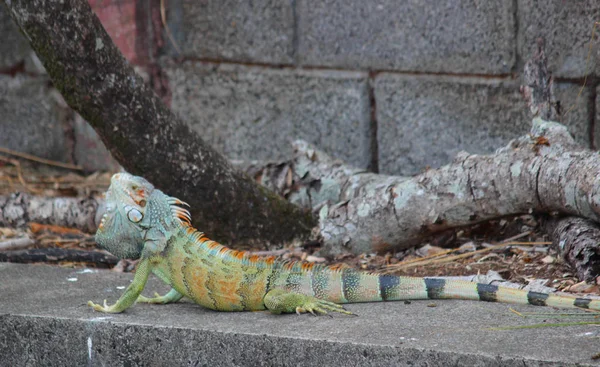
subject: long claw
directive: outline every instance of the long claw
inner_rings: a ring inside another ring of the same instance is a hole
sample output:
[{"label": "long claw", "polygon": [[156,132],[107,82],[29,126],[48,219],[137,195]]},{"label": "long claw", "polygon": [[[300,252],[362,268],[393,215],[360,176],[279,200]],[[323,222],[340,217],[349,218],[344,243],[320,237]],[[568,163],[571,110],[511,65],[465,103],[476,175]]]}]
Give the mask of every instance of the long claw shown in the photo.
[{"label": "long claw", "polygon": [[329,311],[334,312],[344,313],[342,314],[352,315],[356,316],[356,314],[346,310],[343,306],[327,301],[317,300],[314,304],[310,304],[306,306],[296,308],[296,314],[306,313],[310,313],[315,316],[327,315],[331,317],[333,316],[327,312]]}]

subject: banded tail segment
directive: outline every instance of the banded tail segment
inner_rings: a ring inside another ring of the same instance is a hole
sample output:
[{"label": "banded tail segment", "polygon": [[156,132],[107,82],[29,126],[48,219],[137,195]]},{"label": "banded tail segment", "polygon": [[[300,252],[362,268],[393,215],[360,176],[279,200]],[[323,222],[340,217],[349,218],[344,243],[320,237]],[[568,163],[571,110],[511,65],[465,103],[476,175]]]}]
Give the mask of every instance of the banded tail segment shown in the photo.
[{"label": "banded tail segment", "polygon": [[[346,303],[386,301],[430,299],[455,299],[522,304],[529,304],[537,306],[546,306],[562,308],[584,308],[594,310],[600,310],[600,300],[534,292],[511,288],[501,287],[495,285],[456,280],[449,280],[434,278],[428,278],[408,277],[358,272],[353,270],[344,270],[340,277],[342,298],[332,294],[325,299],[335,302]],[[316,297],[320,295],[315,292]]]}]

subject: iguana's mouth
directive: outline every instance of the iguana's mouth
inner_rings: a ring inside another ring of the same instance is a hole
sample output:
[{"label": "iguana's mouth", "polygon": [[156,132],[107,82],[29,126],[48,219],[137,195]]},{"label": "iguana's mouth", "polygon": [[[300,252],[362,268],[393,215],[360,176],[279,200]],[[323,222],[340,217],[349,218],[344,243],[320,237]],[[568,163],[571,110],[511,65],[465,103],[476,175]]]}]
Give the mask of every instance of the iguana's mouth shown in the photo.
[{"label": "iguana's mouth", "polygon": [[107,213],[103,214],[103,215],[99,224],[98,227],[99,230],[103,229],[105,223],[107,218]]}]

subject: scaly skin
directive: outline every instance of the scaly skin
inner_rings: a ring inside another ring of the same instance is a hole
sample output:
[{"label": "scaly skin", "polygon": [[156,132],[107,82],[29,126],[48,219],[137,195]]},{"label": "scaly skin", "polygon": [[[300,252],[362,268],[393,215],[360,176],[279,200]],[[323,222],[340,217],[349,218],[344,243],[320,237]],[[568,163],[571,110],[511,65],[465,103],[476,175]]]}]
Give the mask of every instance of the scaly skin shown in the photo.
[{"label": "scaly skin", "polygon": [[[101,246],[120,258],[140,259],[133,282],[114,305],[87,303],[97,311],[113,313],[122,312],[136,302],[164,304],[177,301],[184,296],[207,308],[222,311],[251,311],[267,309],[276,314],[292,312],[322,314],[332,311],[349,314],[340,304],[349,303],[402,300],[451,298],[563,307],[578,307],[600,310],[600,301],[532,292],[470,282],[374,274],[340,266],[324,266],[301,262],[283,262],[271,257],[261,257],[229,249],[209,239],[191,226],[189,212],[181,207],[186,204],[161,192],[144,179],[124,173],[113,175],[106,197],[107,208],[96,235],[96,240]],[[164,296],[156,294],[152,299],[140,295],[151,272],[173,288]]]}]

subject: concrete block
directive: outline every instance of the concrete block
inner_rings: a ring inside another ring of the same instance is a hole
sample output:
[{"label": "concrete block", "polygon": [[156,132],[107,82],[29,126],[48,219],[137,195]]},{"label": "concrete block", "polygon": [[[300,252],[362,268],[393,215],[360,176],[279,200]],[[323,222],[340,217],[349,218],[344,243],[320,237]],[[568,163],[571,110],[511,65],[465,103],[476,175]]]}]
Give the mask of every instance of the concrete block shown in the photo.
[{"label": "concrete block", "polygon": [[14,23],[7,10],[4,6],[0,6],[0,33],[2,41],[0,44],[0,71],[7,70],[16,67],[19,63],[24,62],[27,57],[32,53],[32,51],[27,40],[20,32],[18,26]]},{"label": "concrete block", "polygon": [[343,0],[297,0],[298,23],[299,59],[301,64],[361,69],[416,71],[423,72],[504,74],[510,72],[515,62],[515,9],[512,1],[447,1],[441,2],[436,0],[410,1],[381,0],[377,1]]},{"label": "concrete block", "polygon": [[600,3],[593,0],[570,1],[556,0],[539,1],[535,0],[518,0],[519,17],[518,48],[522,60],[529,60],[537,48],[536,39],[543,36],[546,42],[545,50],[548,58],[548,68],[556,76],[578,78],[589,72],[597,74],[600,70],[600,51],[598,37],[599,29],[597,29],[592,53],[589,63],[589,71],[586,71],[586,61],[589,50],[589,45],[592,29],[600,14]]},{"label": "concrete block", "polygon": [[597,149],[596,150],[600,148],[600,96],[600,87],[599,85],[596,89],[595,102],[594,100],[595,106],[595,122],[592,131],[594,146],[593,144],[593,149]]},{"label": "concrete block", "polygon": [[57,104],[57,99],[48,86],[48,79],[44,77],[35,78],[20,76],[14,78],[4,75],[0,75],[0,133],[0,146],[11,149],[35,155],[44,158],[66,162],[70,162],[70,156],[65,131],[71,129],[66,122],[65,115],[69,112]]},{"label": "concrete block", "polygon": [[[543,332],[539,329],[493,330],[494,327],[523,326],[542,323],[540,319],[519,317],[510,311],[510,306],[520,312],[553,312],[552,308],[471,301],[435,300],[436,307],[427,307],[432,301],[395,302],[346,305],[358,318],[337,314],[331,317],[314,317],[310,315],[273,315],[267,312],[218,312],[205,309],[186,300],[166,305],[137,304],[121,314],[104,314],[92,311],[85,303],[89,300],[100,302],[106,297],[111,305],[122,293],[133,277],[129,274],[91,269],[73,269],[35,265],[0,264],[0,366],[199,366],[443,366],[544,367],[598,366],[591,357],[598,353],[598,325],[579,325]],[[163,295],[169,288],[151,275],[144,292],[147,296],[156,291]],[[565,321],[548,315],[545,319],[550,323]]]},{"label": "concrete block", "polygon": [[[438,167],[449,163],[461,149],[471,153],[491,153],[512,139],[527,133],[531,126],[531,118],[519,90],[518,80],[396,75],[383,73],[376,77],[375,86],[378,132],[379,170],[384,173],[408,175],[417,173],[427,167]],[[578,99],[576,107],[565,119],[565,123],[578,142],[589,147],[589,96]],[[577,85],[565,84],[557,86],[557,97],[562,99],[562,106],[572,106],[578,91]]]},{"label": "concrete block", "polygon": [[328,71],[307,71],[288,69],[276,69],[186,62],[175,67],[166,67],[172,94],[172,108],[200,134],[209,144],[225,153],[229,158],[247,160],[253,159],[266,160],[290,158],[292,140],[303,139],[314,144],[334,156],[360,167],[367,167],[370,161],[370,110],[367,73]]},{"label": "concrete block", "polygon": [[560,110],[561,116],[559,119],[560,122],[567,126],[569,132],[575,139],[579,143],[584,147],[588,148],[592,147],[592,138],[591,134],[592,124],[593,105],[594,101],[591,98],[592,93],[591,88],[587,87],[582,90],[580,84],[561,82],[555,84],[555,97],[560,103]]},{"label": "concrete block", "polygon": [[[177,0],[168,2],[168,26],[184,56],[193,58],[218,59],[246,62],[277,64],[291,64],[294,59],[294,18],[293,1],[285,0],[266,0],[244,1],[228,0],[218,1]],[[173,47],[166,40],[166,46],[174,53]]]}]

